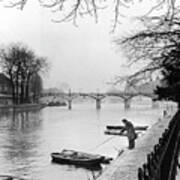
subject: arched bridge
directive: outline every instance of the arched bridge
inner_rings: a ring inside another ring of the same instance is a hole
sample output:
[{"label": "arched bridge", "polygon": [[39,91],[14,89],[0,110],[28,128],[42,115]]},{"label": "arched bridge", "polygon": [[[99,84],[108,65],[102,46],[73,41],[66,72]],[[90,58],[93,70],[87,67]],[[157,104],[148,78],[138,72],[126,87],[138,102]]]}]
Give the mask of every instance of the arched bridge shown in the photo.
[{"label": "arched bridge", "polygon": [[125,88],[125,90],[123,91],[116,90],[112,90],[108,92],[104,93],[86,93],[72,92],[70,89],[68,93],[61,92],[51,93],[53,92],[43,93],[42,96],[49,96],[60,97],[67,101],[68,103],[68,109],[72,109],[72,101],[76,98],[80,96],[83,97],[89,97],[95,100],[96,102],[96,109],[100,109],[101,107],[102,100],[108,96],[113,96],[121,98],[124,102],[124,108],[126,109],[130,108],[130,106],[132,98],[136,97],[137,96],[143,96],[148,97],[152,99],[153,107],[157,105],[157,103],[153,100],[156,99],[156,95],[154,93],[155,86],[153,86],[149,84],[144,84],[142,85],[135,89],[136,88]]}]

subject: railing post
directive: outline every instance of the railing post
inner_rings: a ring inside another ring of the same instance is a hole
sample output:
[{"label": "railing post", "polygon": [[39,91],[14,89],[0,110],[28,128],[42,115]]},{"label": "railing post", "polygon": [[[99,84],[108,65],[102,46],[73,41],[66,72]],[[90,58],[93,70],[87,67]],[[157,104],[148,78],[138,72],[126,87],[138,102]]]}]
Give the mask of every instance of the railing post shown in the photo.
[{"label": "railing post", "polygon": [[143,172],[142,168],[138,168],[138,180],[144,180]]}]

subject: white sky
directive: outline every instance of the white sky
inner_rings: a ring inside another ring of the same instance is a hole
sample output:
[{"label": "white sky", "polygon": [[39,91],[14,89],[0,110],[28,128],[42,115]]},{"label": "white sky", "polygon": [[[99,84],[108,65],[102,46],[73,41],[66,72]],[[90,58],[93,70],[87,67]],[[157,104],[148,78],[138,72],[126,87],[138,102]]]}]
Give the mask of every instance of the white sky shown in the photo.
[{"label": "white sky", "polygon": [[121,64],[126,60],[121,54],[119,50],[118,54],[112,42],[114,36],[127,30],[132,28],[129,24],[119,27],[116,34],[110,34],[112,16],[105,16],[96,24],[93,18],[89,19],[88,18],[79,21],[79,28],[75,27],[70,23],[61,23],[59,24],[51,22],[51,18],[56,16],[38,5],[36,0],[31,0],[26,6],[24,10],[22,11],[15,9],[8,9],[1,6],[0,9],[0,43],[7,45],[9,42],[22,42],[26,44],[35,51],[38,55],[47,57],[51,64],[51,68],[48,75],[44,75],[44,87],[59,87],[62,82],[68,83],[73,90],[80,91],[95,91],[104,89],[107,85],[106,83],[113,79],[115,75],[127,73],[130,70],[120,68]]}]

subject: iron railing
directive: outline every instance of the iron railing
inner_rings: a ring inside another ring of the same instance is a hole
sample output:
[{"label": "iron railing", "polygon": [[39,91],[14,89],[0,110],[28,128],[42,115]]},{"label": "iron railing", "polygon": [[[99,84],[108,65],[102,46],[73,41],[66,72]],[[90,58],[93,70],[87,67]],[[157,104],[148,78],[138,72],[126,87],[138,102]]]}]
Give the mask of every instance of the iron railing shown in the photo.
[{"label": "iron railing", "polygon": [[142,165],[142,167],[138,169],[138,180],[175,180],[176,173],[176,169],[178,158],[178,153],[180,146],[180,112],[177,112],[176,114],[170,122],[167,129],[166,128],[162,135],[159,139],[159,142],[154,146],[153,151],[149,154],[147,156],[147,161],[146,163]]}]

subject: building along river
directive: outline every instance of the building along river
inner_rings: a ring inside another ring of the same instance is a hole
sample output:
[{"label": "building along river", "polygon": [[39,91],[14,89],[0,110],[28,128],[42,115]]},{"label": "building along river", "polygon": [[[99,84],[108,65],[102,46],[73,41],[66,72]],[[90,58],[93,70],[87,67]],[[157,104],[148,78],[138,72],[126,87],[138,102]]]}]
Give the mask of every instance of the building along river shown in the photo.
[{"label": "building along river", "polygon": [[1,112],[0,119],[0,174],[9,174],[36,180],[86,180],[90,180],[102,172],[100,171],[92,171],[81,168],[77,168],[74,166],[56,164],[51,162],[50,153],[60,151],[65,148],[77,150],[116,157],[119,150],[127,148],[128,144],[126,137],[104,135],[105,125],[110,124],[117,125],[122,124],[120,119],[126,118],[132,121],[136,125],[146,125],[150,126],[156,122],[162,115],[163,108],[152,109],[150,102],[146,103],[137,104],[133,104],[131,109],[127,111],[124,110],[122,103],[103,103],[101,111],[96,111],[94,103],[80,103],[73,104],[73,108],[70,112],[66,107],[47,107],[39,111],[19,112],[15,113],[11,112]]}]

